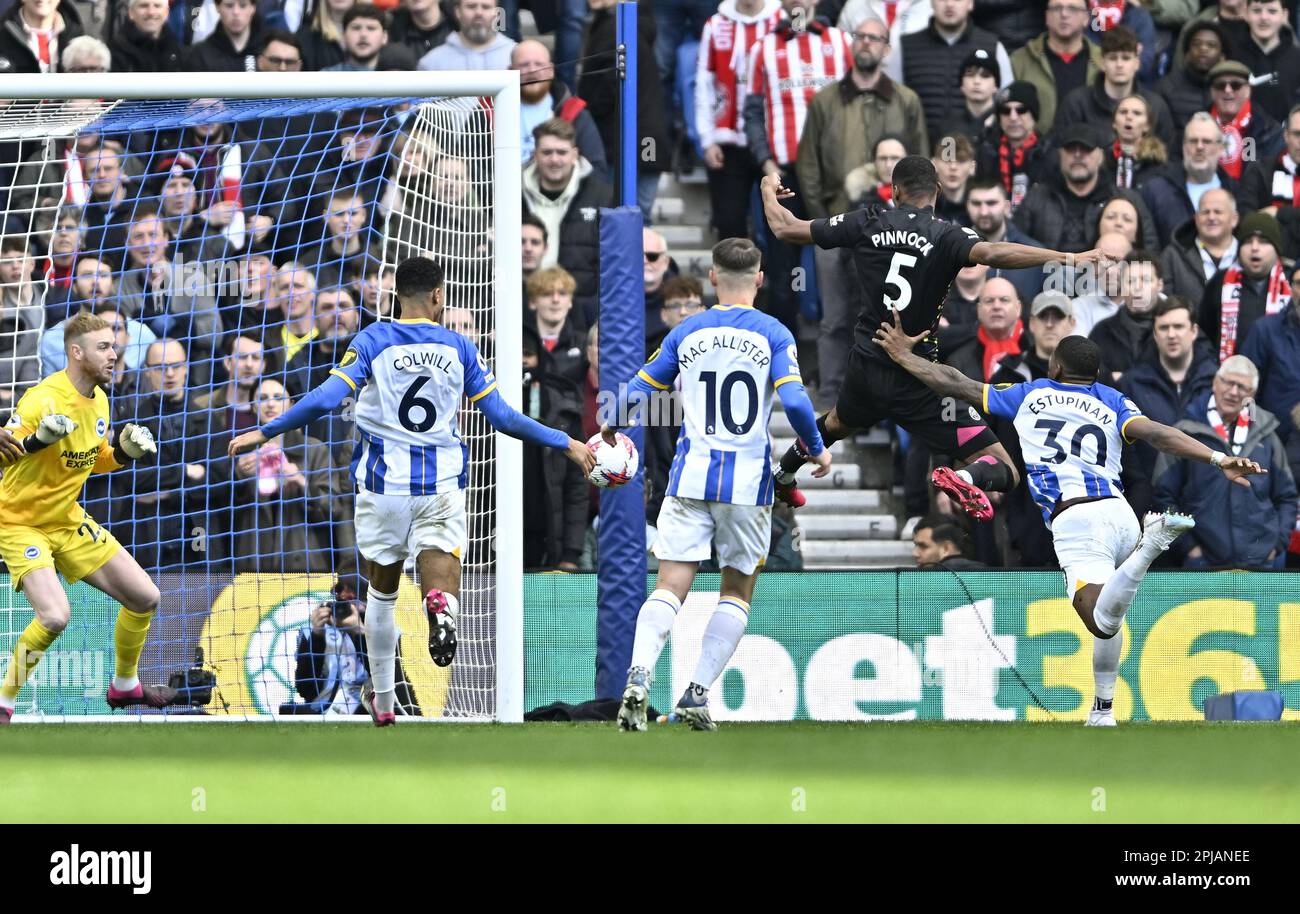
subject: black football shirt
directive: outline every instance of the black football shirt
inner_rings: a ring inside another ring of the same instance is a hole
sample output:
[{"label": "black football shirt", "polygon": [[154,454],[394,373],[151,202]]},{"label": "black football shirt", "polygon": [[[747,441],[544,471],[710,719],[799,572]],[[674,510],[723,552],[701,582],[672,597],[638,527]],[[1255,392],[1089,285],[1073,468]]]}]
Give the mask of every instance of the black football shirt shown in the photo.
[{"label": "black football shirt", "polygon": [[894,209],[870,207],[811,222],[812,239],[821,248],[851,248],[863,299],[854,333],[854,346],[870,359],[893,364],[884,350],[873,342],[875,332],[882,322],[893,322],[892,309],[898,310],[905,333],[913,336],[925,330],[930,335],[915,347],[920,356],[937,359],[936,331],[948,290],[960,270],[968,265],[972,247],[982,240],[974,230],[935,218],[932,207],[920,208],[904,204]]}]

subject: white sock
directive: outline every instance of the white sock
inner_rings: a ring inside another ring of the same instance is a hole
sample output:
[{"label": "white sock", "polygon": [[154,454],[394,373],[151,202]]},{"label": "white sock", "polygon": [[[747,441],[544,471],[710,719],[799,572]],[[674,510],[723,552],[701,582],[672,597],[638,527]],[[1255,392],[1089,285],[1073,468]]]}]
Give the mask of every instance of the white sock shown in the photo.
[{"label": "white sock", "polygon": [[701,652],[692,682],[708,689],[722,672],[744,634],[748,619],[748,604],[736,597],[725,597],[720,600],[708,623],[702,639]]},{"label": "white sock", "polygon": [[394,617],[394,611],[397,594],[384,594],[371,587],[368,592],[366,604],[365,630],[369,663],[377,711],[386,713],[394,711],[395,691],[395,663],[398,632]]},{"label": "white sock", "polygon": [[1101,630],[1110,633],[1118,632],[1125,616],[1150,565],[1161,552],[1158,548],[1144,548],[1140,546],[1119,566],[1103,587],[1094,608],[1094,621]]},{"label": "white sock", "polygon": [[113,680],[113,688],[118,691],[127,692],[133,692],[140,683],[138,676],[124,677],[119,677],[115,676]]},{"label": "white sock", "polygon": [[1122,630],[1110,639],[1102,639],[1094,637],[1093,666],[1095,685],[1095,697],[1106,702],[1112,701],[1114,696],[1119,666],[1123,645],[1123,635]]},{"label": "white sock", "polygon": [[973,485],[973,478],[967,470],[962,469],[955,471],[955,475],[967,483]]},{"label": "white sock", "polygon": [[449,592],[442,591],[446,602],[446,611],[454,623],[458,621],[459,611],[460,607],[458,598]]},{"label": "white sock", "polygon": [[644,667],[652,674],[682,605],[675,595],[665,589],[656,589],[643,604],[638,615],[631,663],[632,667]]}]

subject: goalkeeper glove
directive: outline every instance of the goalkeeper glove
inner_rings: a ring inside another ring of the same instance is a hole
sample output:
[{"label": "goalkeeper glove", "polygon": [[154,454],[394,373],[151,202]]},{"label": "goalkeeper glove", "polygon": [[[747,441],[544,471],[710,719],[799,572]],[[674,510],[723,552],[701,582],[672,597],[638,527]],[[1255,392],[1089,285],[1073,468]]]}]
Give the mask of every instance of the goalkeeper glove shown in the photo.
[{"label": "goalkeeper glove", "polygon": [[118,438],[118,448],[128,457],[134,460],[139,459],[146,454],[156,454],[157,450],[155,442],[151,433],[147,427],[128,422],[123,428]]},{"label": "goalkeeper glove", "polygon": [[58,414],[49,414],[42,419],[33,434],[24,439],[24,446],[28,453],[33,453],[62,439],[76,430],[77,424],[69,417]]}]

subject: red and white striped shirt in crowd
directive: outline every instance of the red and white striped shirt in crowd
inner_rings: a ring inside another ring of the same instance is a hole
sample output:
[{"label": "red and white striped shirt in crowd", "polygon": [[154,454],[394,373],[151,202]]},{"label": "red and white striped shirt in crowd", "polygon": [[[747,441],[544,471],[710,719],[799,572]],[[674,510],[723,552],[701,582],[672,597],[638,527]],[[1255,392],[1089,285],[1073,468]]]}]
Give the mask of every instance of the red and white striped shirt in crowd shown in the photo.
[{"label": "red and white striped shirt in crowd", "polygon": [[723,0],[717,13],[707,20],[701,37],[697,66],[695,97],[696,126],[701,146],[706,148],[712,144],[744,146],[742,103],[747,79],[747,63],[751,47],[779,24],[783,17],[780,0],[761,0],[761,9],[754,16],[738,12],[736,0]]},{"label": "red and white striped shirt in crowd", "polygon": [[806,118],[807,106],[813,95],[824,86],[842,78],[852,67],[851,38],[844,32],[814,19],[803,31],[796,31],[789,22],[784,22],[755,45],[750,54],[748,93],[764,96],[765,126],[774,160],[785,167],[796,160],[799,137]]}]

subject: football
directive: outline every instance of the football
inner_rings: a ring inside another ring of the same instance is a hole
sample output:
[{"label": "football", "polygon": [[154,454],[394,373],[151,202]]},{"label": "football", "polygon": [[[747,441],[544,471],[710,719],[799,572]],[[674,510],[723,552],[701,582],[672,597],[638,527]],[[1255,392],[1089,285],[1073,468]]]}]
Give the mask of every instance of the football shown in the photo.
[{"label": "football", "polygon": [[616,433],[616,444],[610,446],[598,432],[587,441],[587,445],[596,458],[597,463],[588,478],[596,487],[607,488],[616,488],[626,484],[635,476],[639,465],[639,459],[635,443],[623,433]]}]

